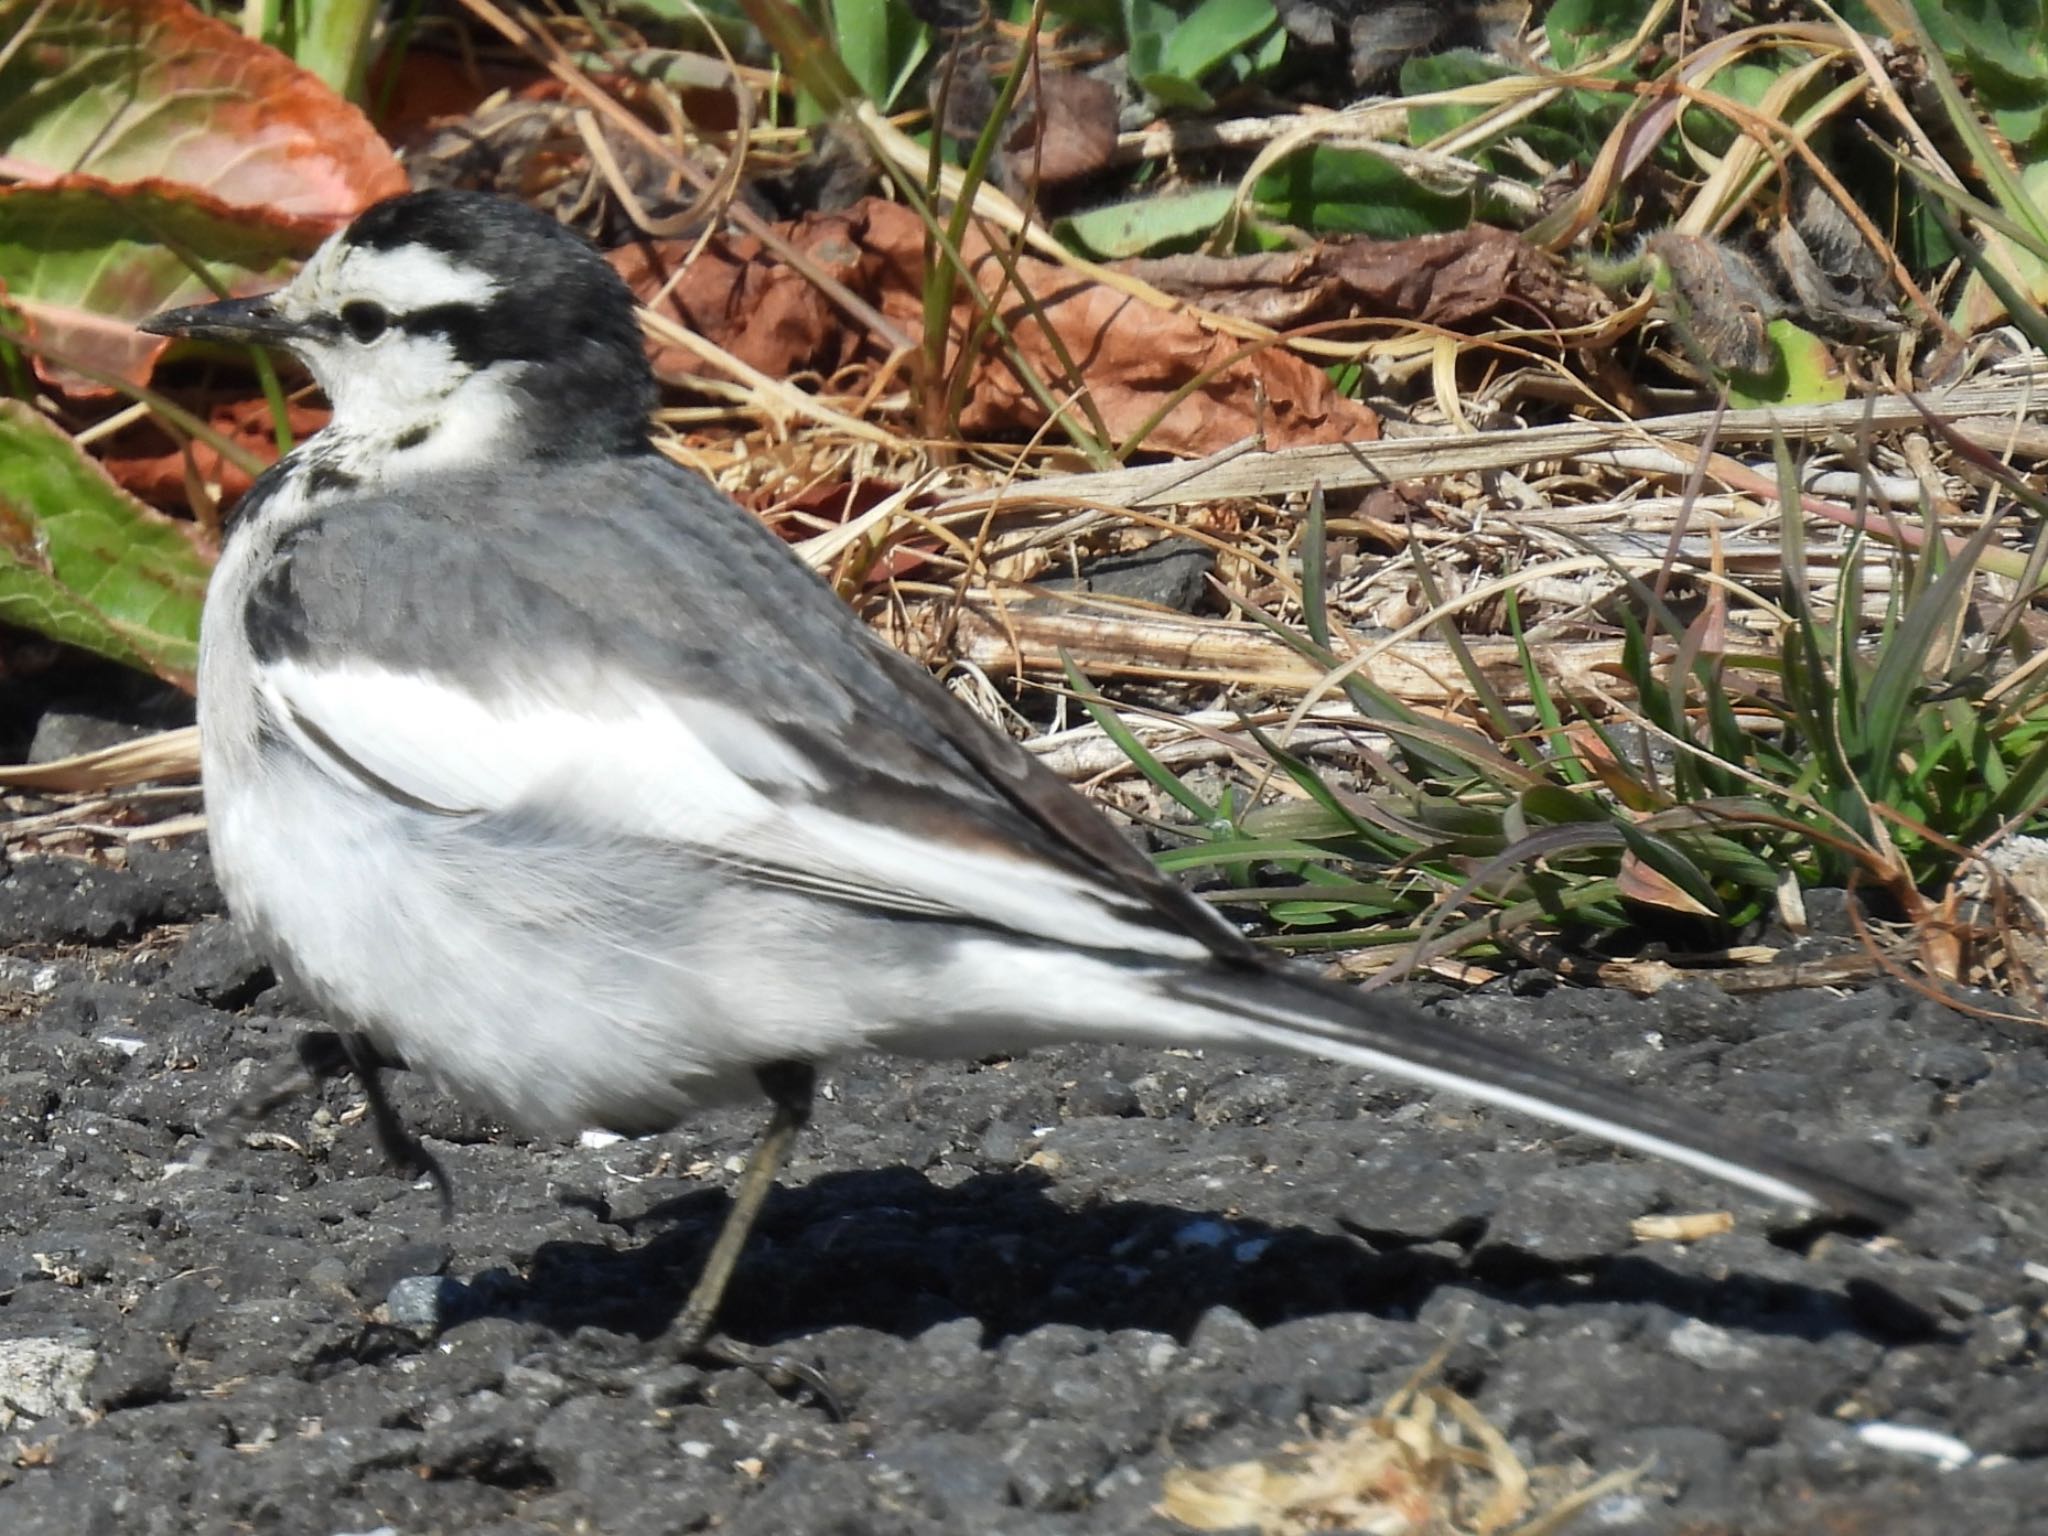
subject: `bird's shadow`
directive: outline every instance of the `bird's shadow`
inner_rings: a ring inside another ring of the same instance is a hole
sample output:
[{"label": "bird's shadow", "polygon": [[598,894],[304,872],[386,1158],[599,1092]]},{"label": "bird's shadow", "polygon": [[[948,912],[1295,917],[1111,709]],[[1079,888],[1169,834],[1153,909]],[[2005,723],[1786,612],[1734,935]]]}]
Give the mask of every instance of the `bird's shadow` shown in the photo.
[{"label": "bird's shadow", "polygon": [[[975,1318],[990,1344],[1055,1323],[1097,1331],[1146,1330],[1186,1341],[1206,1313],[1225,1305],[1260,1327],[1340,1312],[1408,1319],[1446,1288],[1533,1309],[1636,1302],[1759,1334],[1818,1339],[1845,1332],[1891,1342],[1938,1332],[1936,1321],[1889,1291],[1873,1298],[1869,1281],[1839,1289],[1741,1273],[1709,1278],[1633,1253],[1562,1266],[1520,1251],[1487,1247],[1481,1223],[1449,1236],[1323,1231],[1141,1201],[1105,1201],[1069,1209],[1048,1196],[1051,1180],[1033,1170],[982,1174],[944,1188],[907,1169],[836,1173],[772,1194],[730,1286],[719,1318],[723,1332],[750,1345],[779,1345],[842,1325],[908,1338],[954,1318]],[[539,1246],[522,1276],[498,1270],[468,1283],[460,1315],[522,1317],[566,1334],[590,1327],[652,1339],[674,1321],[730,1202],[722,1192],[705,1191],[666,1201],[619,1225],[644,1240],[631,1247],[559,1240]],[[564,1199],[615,1221],[599,1201],[571,1194]]]}]

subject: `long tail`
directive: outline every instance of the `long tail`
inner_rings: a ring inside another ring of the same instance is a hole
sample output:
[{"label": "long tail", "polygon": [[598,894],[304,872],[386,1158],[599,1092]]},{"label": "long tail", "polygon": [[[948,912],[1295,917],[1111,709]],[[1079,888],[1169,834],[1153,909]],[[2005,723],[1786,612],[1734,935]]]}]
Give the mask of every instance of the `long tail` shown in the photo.
[{"label": "long tail", "polygon": [[1911,1203],[1862,1179],[1829,1168],[1789,1141],[1605,1082],[1508,1044],[1492,1041],[1389,996],[1372,995],[1280,970],[1230,970],[1218,967],[1152,974],[1151,989],[1210,1017],[1212,1043],[1251,1048],[1279,1048],[1344,1062],[1515,1110],[1687,1166],[1776,1200],[1886,1226],[1910,1213]]}]

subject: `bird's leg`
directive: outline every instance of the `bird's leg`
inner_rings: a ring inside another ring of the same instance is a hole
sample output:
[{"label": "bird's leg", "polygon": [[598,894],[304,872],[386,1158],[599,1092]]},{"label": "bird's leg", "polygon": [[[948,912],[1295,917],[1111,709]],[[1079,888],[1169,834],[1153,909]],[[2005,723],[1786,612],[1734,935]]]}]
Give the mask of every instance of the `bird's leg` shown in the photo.
[{"label": "bird's leg", "polygon": [[757,1079],[774,1106],[766,1128],[751,1154],[734,1195],[733,1204],[669,1337],[679,1357],[702,1352],[722,1297],[754,1223],[810,1114],[815,1073],[809,1064],[780,1061],[757,1069]]},{"label": "bird's leg", "polygon": [[392,1063],[379,1053],[367,1037],[355,1032],[340,1035],[342,1049],[364,1093],[379,1146],[389,1163],[416,1178],[425,1177],[432,1183],[440,1201],[443,1221],[451,1219],[455,1210],[452,1183],[442,1163],[408,1129],[384,1092],[382,1074]]},{"label": "bird's leg", "polygon": [[322,1082],[351,1070],[342,1034],[328,1030],[312,1030],[297,1035],[291,1060],[271,1070],[216,1123],[192,1161],[202,1167],[236,1138],[265,1121],[283,1105],[317,1087]]},{"label": "bird's leg", "polygon": [[334,1077],[353,1072],[363,1088],[380,1148],[389,1163],[413,1175],[430,1179],[440,1196],[444,1219],[453,1213],[452,1185],[441,1163],[407,1130],[382,1088],[381,1073],[400,1064],[381,1055],[365,1035],[327,1030],[309,1030],[296,1037],[292,1061],[267,1075],[233,1107],[195,1160],[202,1165],[231,1138],[261,1123],[285,1104]]},{"label": "bird's leg", "polygon": [[678,1359],[696,1358],[753,1369],[778,1387],[797,1382],[811,1389],[836,1417],[841,1416],[835,1395],[815,1367],[711,1333],[711,1326],[755,1220],[810,1115],[816,1070],[807,1063],[779,1062],[757,1069],[757,1079],[773,1105],[770,1119],[743,1172],[730,1209],[686,1303],[668,1335],[668,1348]]}]

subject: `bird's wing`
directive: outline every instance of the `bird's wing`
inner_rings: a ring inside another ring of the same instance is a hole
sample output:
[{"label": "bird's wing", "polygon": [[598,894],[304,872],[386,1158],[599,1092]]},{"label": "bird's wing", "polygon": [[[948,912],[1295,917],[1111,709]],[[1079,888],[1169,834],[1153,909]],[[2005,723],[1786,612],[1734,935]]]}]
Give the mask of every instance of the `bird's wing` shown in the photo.
[{"label": "bird's wing", "polygon": [[651,459],[437,479],[434,507],[367,498],[329,509],[288,534],[247,593],[243,617],[266,713],[337,779],[431,817],[496,817],[669,842],[742,878],[842,900],[1080,944],[1186,957],[1252,953],[1240,934],[1154,867],[1032,755],[973,719],[927,675],[882,644],[759,522],[695,477]]}]

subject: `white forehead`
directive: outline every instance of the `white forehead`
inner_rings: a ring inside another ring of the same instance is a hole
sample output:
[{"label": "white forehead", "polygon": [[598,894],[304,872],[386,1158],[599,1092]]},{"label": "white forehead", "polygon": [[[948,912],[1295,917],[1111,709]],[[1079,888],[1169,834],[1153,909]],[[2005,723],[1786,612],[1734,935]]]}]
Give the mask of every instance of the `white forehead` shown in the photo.
[{"label": "white forehead", "polygon": [[312,307],[327,309],[352,299],[374,300],[397,312],[411,312],[447,304],[483,306],[499,292],[499,286],[490,276],[425,245],[411,244],[385,249],[349,245],[344,232],[327,240],[290,286],[291,293]]}]

